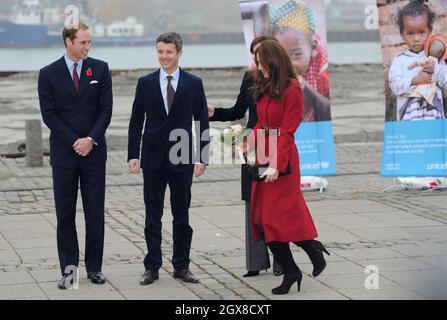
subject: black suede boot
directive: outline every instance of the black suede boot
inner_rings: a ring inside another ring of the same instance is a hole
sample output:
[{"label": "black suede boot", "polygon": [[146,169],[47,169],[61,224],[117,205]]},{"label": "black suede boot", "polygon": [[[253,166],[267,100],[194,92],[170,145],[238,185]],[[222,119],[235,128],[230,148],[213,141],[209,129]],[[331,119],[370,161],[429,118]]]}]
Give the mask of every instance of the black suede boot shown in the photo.
[{"label": "black suede boot", "polygon": [[273,261],[273,273],[275,276],[279,276],[284,274],[283,271],[282,267],[279,264],[274,258]]},{"label": "black suede boot", "polygon": [[306,252],[310,259],[313,265],[313,269],[312,276],[317,277],[324,270],[326,266],[326,262],[324,258],[323,252],[330,255],[328,251],[324,247],[322,243],[316,240],[309,240],[307,241],[295,242],[296,245],[300,247]]},{"label": "black suede boot", "polygon": [[284,274],[283,280],[280,286],[272,289],[272,294],[279,295],[287,294],[290,290],[291,286],[296,282],[297,282],[298,291],[300,291],[301,282],[302,278],[302,274],[299,268],[296,264],[294,260],[291,252],[288,243],[280,242],[272,242],[268,244],[268,245],[273,254],[275,259],[281,266],[283,270]]}]

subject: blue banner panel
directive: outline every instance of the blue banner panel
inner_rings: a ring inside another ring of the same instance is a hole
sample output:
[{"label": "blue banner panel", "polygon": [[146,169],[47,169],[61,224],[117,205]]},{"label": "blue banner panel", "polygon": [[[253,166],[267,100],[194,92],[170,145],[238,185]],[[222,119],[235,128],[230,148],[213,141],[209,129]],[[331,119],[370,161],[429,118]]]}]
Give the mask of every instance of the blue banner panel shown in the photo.
[{"label": "blue banner panel", "polygon": [[388,177],[420,176],[439,177],[443,177],[447,176],[447,120],[443,119],[437,120],[385,122],[384,143],[382,153],[381,176]]},{"label": "blue banner panel", "polygon": [[299,151],[300,163],[300,171],[302,176],[317,176],[334,175],[336,171],[335,155],[333,138],[332,121],[321,121],[319,122],[313,122],[301,123],[295,135],[295,142]]}]

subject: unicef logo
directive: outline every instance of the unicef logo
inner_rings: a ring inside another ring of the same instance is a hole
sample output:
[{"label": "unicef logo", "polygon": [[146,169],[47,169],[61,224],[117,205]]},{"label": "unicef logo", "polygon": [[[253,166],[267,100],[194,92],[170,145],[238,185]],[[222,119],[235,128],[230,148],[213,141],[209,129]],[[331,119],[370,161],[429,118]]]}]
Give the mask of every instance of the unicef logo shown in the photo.
[{"label": "unicef logo", "polygon": [[323,161],[322,163],[321,161],[321,166],[323,169],[327,169],[330,165],[330,163],[325,161]]}]

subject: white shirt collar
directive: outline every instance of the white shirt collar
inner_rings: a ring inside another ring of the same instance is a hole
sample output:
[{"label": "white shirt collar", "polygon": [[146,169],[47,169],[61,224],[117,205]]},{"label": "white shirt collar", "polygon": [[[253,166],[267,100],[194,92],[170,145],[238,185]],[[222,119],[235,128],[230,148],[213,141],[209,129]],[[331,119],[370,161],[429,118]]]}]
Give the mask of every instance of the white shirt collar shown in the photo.
[{"label": "white shirt collar", "polygon": [[81,59],[78,61],[73,61],[71,58],[70,59],[66,53],[64,56],[64,58],[67,64],[73,66],[75,62],[76,63],[79,65],[77,66],[82,65],[83,60]]},{"label": "white shirt collar", "polygon": [[[172,80],[178,80],[180,72],[180,68],[178,66],[177,68],[174,72],[170,74],[173,78]],[[164,68],[160,68],[160,79],[162,80],[166,80],[166,79],[169,74],[166,73],[163,69]]]}]

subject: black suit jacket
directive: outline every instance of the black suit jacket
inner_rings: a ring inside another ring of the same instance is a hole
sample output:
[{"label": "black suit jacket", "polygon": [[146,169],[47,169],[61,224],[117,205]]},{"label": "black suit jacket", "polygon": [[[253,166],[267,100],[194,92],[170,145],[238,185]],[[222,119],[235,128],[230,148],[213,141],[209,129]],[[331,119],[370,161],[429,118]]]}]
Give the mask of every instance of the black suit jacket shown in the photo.
[{"label": "black suit jacket", "polygon": [[249,74],[248,70],[244,75],[241,85],[239,93],[235,105],[231,108],[215,108],[213,117],[210,117],[209,121],[233,121],[238,120],[243,118],[249,109],[249,116],[248,120],[247,127],[253,129],[257,122],[256,102],[253,99],[253,81]]},{"label": "black suit jacket", "polygon": [[[253,98],[253,81],[249,74],[248,70],[244,75],[235,105],[231,108],[215,108],[213,117],[210,117],[210,121],[232,121],[242,119],[249,109],[249,116],[246,128],[254,129],[257,121],[256,103]],[[248,169],[248,165],[242,165],[241,172],[241,198],[245,201],[250,201],[251,197],[251,190],[252,176]]]},{"label": "black suit jacket", "polygon": [[[40,70],[38,81],[38,89],[41,113],[44,122],[51,131],[50,136],[50,163],[54,166],[75,166],[81,161],[86,164],[103,163],[107,158],[107,152],[105,132],[111,121],[113,100],[111,77],[107,63],[89,57],[83,61],[79,84],[78,93],[75,92],[74,84],[63,56],[62,58]],[[76,154],[72,147],[76,140],[89,136],[98,143],[86,157],[82,157]],[[86,74],[89,68],[91,73]]]},{"label": "black suit jacket", "polygon": [[[180,69],[179,81],[170,112],[167,115],[160,87],[160,70],[140,78],[138,82],[129,125],[128,150],[128,159],[140,159],[140,145],[142,140],[141,153],[141,168],[147,172],[155,172],[159,170],[168,153],[173,151],[182,161],[178,163],[169,162],[171,168],[175,171],[185,171],[191,169],[197,161],[208,165],[209,129],[209,123],[207,111],[207,104],[203,86],[201,79]],[[193,118],[196,122],[195,149],[193,149],[192,122]],[[145,129],[142,135],[143,124]]]}]

